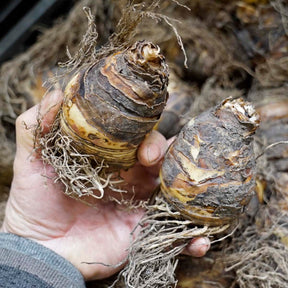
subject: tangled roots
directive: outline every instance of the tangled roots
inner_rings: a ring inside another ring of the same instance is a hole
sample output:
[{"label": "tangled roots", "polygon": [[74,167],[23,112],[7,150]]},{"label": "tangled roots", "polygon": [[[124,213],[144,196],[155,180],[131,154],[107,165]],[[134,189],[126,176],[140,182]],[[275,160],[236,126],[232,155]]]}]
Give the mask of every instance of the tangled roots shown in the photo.
[{"label": "tangled roots", "polygon": [[210,227],[206,226],[196,227],[191,221],[181,218],[180,213],[174,210],[161,196],[156,196],[155,204],[147,206],[147,212],[135,229],[140,229],[138,236],[130,246],[128,252],[128,265],[121,271],[117,280],[111,287],[115,287],[116,283],[120,281],[125,281],[125,287],[149,288],[172,287],[176,285],[177,281],[174,274],[178,261],[176,256],[180,254],[183,249],[193,237],[203,236],[207,236],[220,233],[227,229],[229,225],[221,227]]},{"label": "tangled roots", "polygon": [[287,212],[279,209],[279,203],[276,201],[266,207],[262,207],[262,209],[253,225],[247,227],[240,235],[233,237],[233,240],[226,254],[227,270],[235,273],[235,287],[246,288],[252,288],[256,287],[263,288],[286,288],[288,285],[288,250],[287,245],[288,227],[287,222],[288,216]]},{"label": "tangled roots", "polygon": [[84,196],[91,196],[97,199],[102,199],[104,195],[104,189],[108,188],[114,191],[123,191],[115,187],[115,184],[120,183],[121,181],[120,177],[114,173],[106,174],[108,166],[103,163],[98,163],[93,155],[83,154],[75,149],[72,144],[72,139],[68,136],[62,134],[60,128],[60,114],[59,112],[49,132],[41,136],[40,127],[37,127],[36,132],[36,139],[35,143],[41,152],[41,156],[44,163],[51,165],[54,169],[56,173],[54,181],[63,183],[65,188],[64,192],[67,195],[74,198],[80,199]]}]

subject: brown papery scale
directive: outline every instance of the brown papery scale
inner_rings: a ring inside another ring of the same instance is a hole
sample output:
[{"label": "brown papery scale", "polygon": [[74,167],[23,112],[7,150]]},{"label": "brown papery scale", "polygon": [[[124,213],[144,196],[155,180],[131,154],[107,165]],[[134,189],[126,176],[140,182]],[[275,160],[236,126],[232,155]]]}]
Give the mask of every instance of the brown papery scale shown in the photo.
[{"label": "brown papery scale", "polygon": [[231,100],[230,98],[213,108],[190,120],[182,129],[177,138],[170,147],[165,157],[160,173],[160,188],[152,204],[148,206],[146,214],[139,223],[140,231],[136,239],[129,248],[128,263],[119,276],[125,283],[125,287],[151,288],[170,287],[175,287],[177,281],[174,276],[177,260],[176,256],[181,253],[192,238],[202,236],[216,237],[221,235],[220,240],[224,236],[224,232],[228,234],[235,228],[240,215],[249,201],[255,189],[256,163],[253,148],[253,135],[259,124],[259,117],[251,104],[241,99]]},{"label": "brown papery scale", "polygon": [[136,154],[138,147],[146,135],[150,133],[159,119],[167,101],[168,68],[158,46],[146,41],[139,41],[130,47],[98,60],[82,68],[73,77],[65,88],[63,104],[50,132],[37,139],[41,147],[42,159],[54,168],[57,176],[54,180],[65,185],[65,194],[91,204],[89,200],[82,196],[91,196],[98,199],[103,199],[105,188],[119,192],[123,192],[123,185],[117,185],[124,180],[120,176],[120,169],[127,169],[134,165],[137,159]]},{"label": "brown papery scale", "polygon": [[167,153],[160,173],[161,181],[161,190],[167,201],[179,210],[183,216],[201,225],[217,226],[233,222],[237,218],[249,201],[255,187],[255,160],[253,150],[253,140],[252,136],[259,125],[259,118],[251,104],[247,103],[242,99],[226,100],[216,107],[191,120],[181,132]]},{"label": "brown papery scale", "polygon": [[94,155],[99,162],[103,161],[110,166],[111,170],[131,167],[136,161],[136,150],[145,137],[153,128],[157,122],[165,106],[167,98],[168,68],[158,46],[146,41],[136,42],[136,43],[128,49],[114,54],[99,61],[75,75],[65,89],[65,99],[63,105],[61,117],[61,128],[64,134],[68,135],[74,140],[73,145],[81,152]]}]

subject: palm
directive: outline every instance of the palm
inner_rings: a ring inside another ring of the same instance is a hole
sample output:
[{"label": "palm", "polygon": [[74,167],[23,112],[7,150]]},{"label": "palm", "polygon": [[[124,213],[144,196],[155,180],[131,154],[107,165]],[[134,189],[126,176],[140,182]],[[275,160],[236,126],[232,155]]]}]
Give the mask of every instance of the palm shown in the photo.
[{"label": "palm", "polygon": [[[64,195],[62,186],[54,183],[50,178],[53,174],[48,167],[43,167],[42,161],[36,159],[32,162],[28,159],[24,160],[20,156],[15,160],[22,163],[22,167],[16,171],[7,208],[8,215],[5,225],[9,227],[9,231],[37,241],[69,260],[79,269],[86,278],[96,277],[95,272],[100,273],[101,277],[105,277],[114,273],[116,269],[108,268],[102,265],[88,265],[81,262],[101,262],[107,264],[117,264],[125,258],[125,251],[129,245],[130,234],[141,216],[141,212],[128,212],[115,207],[115,203],[99,201],[91,207]],[[144,167],[137,165],[133,169],[122,174],[136,190],[147,195],[155,188],[157,178],[149,174]],[[136,177],[142,173],[147,177]],[[13,213],[20,208],[19,213]],[[14,167],[19,167],[16,162]],[[38,171],[43,171],[42,176]],[[23,161],[27,166],[23,167]]]}]

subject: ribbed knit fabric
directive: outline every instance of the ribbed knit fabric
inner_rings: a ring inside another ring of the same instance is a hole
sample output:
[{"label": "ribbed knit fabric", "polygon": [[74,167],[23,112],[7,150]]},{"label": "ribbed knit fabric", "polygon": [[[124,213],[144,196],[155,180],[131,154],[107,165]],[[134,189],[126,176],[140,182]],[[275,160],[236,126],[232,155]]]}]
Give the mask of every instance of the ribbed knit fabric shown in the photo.
[{"label": "ribbed knit fabric", "polygon": [[45,288],[85,288],[85,283],[83,278],[78,269],[74,267],[71,263],[58,254],[34,241],[8,233],[0,233],[0,287],[12,288]]}]

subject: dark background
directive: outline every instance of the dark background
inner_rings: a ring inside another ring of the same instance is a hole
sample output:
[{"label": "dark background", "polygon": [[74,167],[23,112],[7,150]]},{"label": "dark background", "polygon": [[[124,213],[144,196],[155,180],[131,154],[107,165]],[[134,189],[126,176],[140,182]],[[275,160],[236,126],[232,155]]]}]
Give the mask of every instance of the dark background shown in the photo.
[{"label": "dark background", "polygon": [[58,17],[65,16],[75,3],[76,0],[19,0],[1,0],[0,5],[0,64],[14,57],[19,53],[24,51],[36,41],[37,37],[42,29],[52,26],[53,23]]}]

